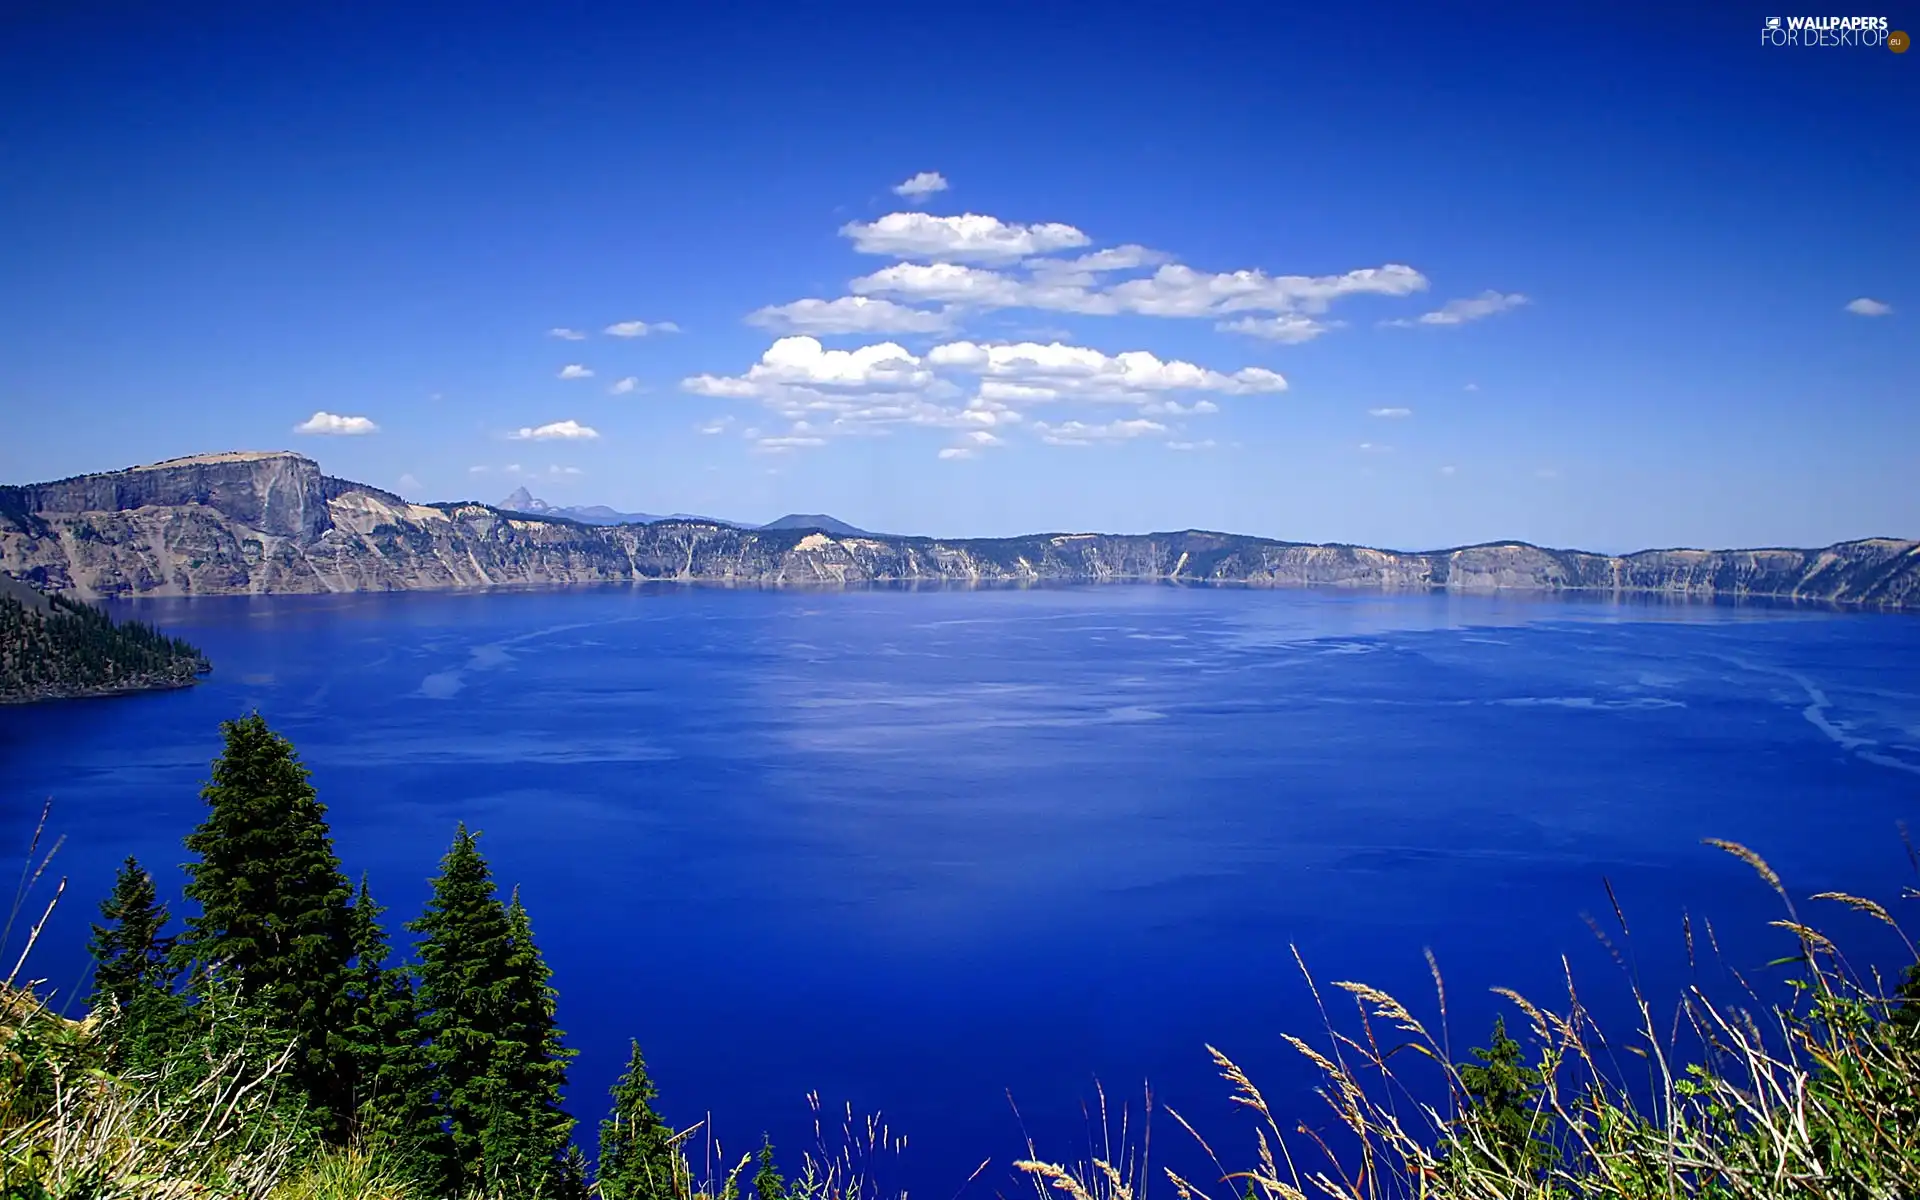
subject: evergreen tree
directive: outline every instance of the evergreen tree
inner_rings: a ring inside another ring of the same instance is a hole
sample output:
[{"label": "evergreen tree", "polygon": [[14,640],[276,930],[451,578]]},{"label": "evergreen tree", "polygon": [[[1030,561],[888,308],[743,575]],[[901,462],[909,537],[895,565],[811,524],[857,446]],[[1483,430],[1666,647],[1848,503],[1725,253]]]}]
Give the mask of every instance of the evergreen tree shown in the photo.
[{"label": "evergreen tree", "polygon": [[351,1064],[338,1031],[348,1023],[347,967],[353,951],[348,909],[349,888],[340,871],[322,806],[291,744],[256,714],[222,724],[225,746],[202,793],[209,815],[184,843],[199,859],[188,864],[187,897],[200,905],[201,915],[189,919],[180,953],[227,982],[263,1020],[293,1040],[290,1076],[309,1102],[322,1134],[334,1139],[343,1136],[352,1111]]},{"label": "evergreen tree", "polygon": [[348,918],[355,958],[347,983],[354,1017],[345,1034],[354,1087],[354,1131],[361,1143],[378,1148],[393,1148],[423,1184],[438,1185],[447,1181],[449,1147],[434,1100],[432,1074],[420,1025],[412,977],[405,967],[387,967],[388,943],[378,919],[384,910],[374,902],[364,877]]},{"label": "evergreen tree", "polygon": [[676,1200],[680,1172],[672,1128],[663,1121],[651,1104],[659,1095],[649,1076],[637,1041],[631,1043],[629,1064],[610,1092],[614,1103],[610,1115],[600,1126],[597,1188],[603,1200]]},{"label": "evergreen tree", "polygon": [[757,1200],[786,1200],[785,1182],[775,1166],[773,1148],[769,1137],[763,1134],[763,1145],[757,1156],[757,1170],[752,1182]]},{"label": "evergreen tree", "polygon": [[1894,994],[1895,1003],[1889,1015],[1889,1022],[1895,1030],[1912,1037],[1920,1028],[1920,963],[1914,963],[1905,968],[1901,984]]},{"label": "evergreen tree", "polygon": [[1458,1165],[1489,1157],[1502,1168],[1532,1175],[1544,1170],[1554,1159],[1553,1149],[1533,1132],[1538,1092],[1544,1081],[1539,1072],[1523,1064],[1521,1045],[1506,1034],[1503,1017],[1496,1016],[1490,1047],[1472,1049],[1475,1063],[1461,1064],[1457,1069],[1466,1097],[1465,1123],[1478,1135],[1479,1146],[1464,1132],[1457,1134],[1449,1157]]},{"label": "evergreen tree", "polygon": [[99,906],[105,924],[94,924],[89,945],[94,961],[94,991],[89,1006],[96,1012],[112,1012],[110,1060],[116,1065],[143,1066],[164,1050],[184,1017],[184,1007],[173,992],[174,972],[169,962],[173,939],[163,934],[170,914],[158,900],[153,880],[132,855],[119,868],[112,895]]},{"label": "evergreen tree", "polygon": [[531,1164],[546,1162],[546,1176],[557,1185],[575,1122],[561,1107],[567,1064],[576,1053],[564,1047],[557,1023],[557,992],[550,984],[551,974],[534,941],[530,918],[515,889],[508,907],[509,951],[506,974],[507,1023],[501,1045],[500,1065],[513,1113],[517,1143],[495,1161]]},{"label": "evergreen tree", "polygon": [[502,904],[474,836],[462,823],[436,877],[426,912],[408,927],[423,937],[419,945],[421,1026],[427,1037],[442,1112],[446,1115],[458,1186],[503,1189],[516,1197],[555,1197],[567,1191],[567,1140],[573,1123],[559,1107],[567,1057],[554,1021],[556,995],[534,941],[528,916],[516,897],[511,908]]}]

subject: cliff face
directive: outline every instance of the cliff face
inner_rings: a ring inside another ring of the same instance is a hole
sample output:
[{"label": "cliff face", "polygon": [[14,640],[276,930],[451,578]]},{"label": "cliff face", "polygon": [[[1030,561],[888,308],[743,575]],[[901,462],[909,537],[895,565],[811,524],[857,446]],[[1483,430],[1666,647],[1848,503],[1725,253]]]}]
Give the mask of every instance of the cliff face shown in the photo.
[{"label": "cliff face", "polygon": [[0,571],[81,596],[271,593],[472,588],[509,585],[688,580],[770,585],[904,581],[1006,583],[1169,580],[1257,585],[1484,591],[1507,588],[1784,597],[1899,608],[1920,608],[1920,542],[1885,539],[1855,541],[1815,550],[1660,550],[1615,557],[1508,543],[1420,553],[1290,543],[1200,531],[1144,535],[1077,534],[965,540],[834,535],[798,529],[748,531],[706,522],[671,520],[642,525],[594,526],[469,503],[416,505],[381,490],[324,476],[315,463],[296,454],[215,454],[53,483],[0,489]]}]

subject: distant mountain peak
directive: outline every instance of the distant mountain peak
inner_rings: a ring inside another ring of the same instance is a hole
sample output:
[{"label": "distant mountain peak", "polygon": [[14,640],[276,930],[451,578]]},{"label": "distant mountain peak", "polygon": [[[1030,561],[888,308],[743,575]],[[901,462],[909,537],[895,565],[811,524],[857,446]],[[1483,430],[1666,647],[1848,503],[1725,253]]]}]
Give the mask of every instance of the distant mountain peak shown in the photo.
[{"label": "distant mountain peak", "polygon": [[826,514],[803,514],[795,513],[785,515],[758,528],[769,530],[817,530],[837,536],[850,537],[871,537],[879,536]]}]

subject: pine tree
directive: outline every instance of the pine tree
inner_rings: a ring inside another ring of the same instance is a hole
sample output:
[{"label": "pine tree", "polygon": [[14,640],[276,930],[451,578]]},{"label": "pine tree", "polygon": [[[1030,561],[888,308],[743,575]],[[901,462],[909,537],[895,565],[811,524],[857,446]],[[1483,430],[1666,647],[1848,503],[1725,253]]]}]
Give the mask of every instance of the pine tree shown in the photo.
[{"label": "pine tree", "polygon": [[1522,1047],[1506,1033],[1503,1017],[1496,1016],[1490,1046],[1470,1051],[1477,1062],[1459,1065],[1458,1074],[1467,1098],[1465,1120],[1482,1144],[1474,1145],[1465,1132],[1456,1137],[1451,1157],[1458,1166],[1467,1161],[1490,1159],[1501,1168],[1534,1176],[1552,1163],[1553,1149],[1534,1133],[1536,1096],[1544,1081],[1539,1072],[1522,1064]]},{"label": "pine tree", "polygon": [[525,1164],[524,1171],[541,1170],[550,1191],[557,1187],[575,1121],[561,1107],[566,1080],[566,1066],[575,1053],[565,1048],[557,1024],[557,993],[550,983],[551,975],[534,941],[530,918],[515,888],[508,907],[509,951],[506,973],[507,1023],[502,1041],[501,1065],[511,1099],[516,1142],[508,1152],[504,1146],[497,1161]]},{"label": "pine tree", "polygon": [[110,1057],[114,1065],[143,1066],[164,1049],[184,1017],[184,1007],[173,991],[174,971],[168,962],[174,939],[163,934],[170,917],[165,905],[158,903],[154,881],[132,855],[119,868],[112,895],[99,906],[105,923],[92,926],[90,949],[94,959],[94,991],[89,1005],[95,1012],[112,1012]]},{"label": "pine tree", "polygon": [[433,1078],[420,1023],[412,976],[405,967],[387,967],[388,943],[378,919],[384,910],[374,902],[364,877],[349,917],[355,959],[347,983],[354,1017],[345,1033],[354,1086],[355,1137],[368,1147],[394,1149],[422,1183],[439,1186],[447,1181],[449,1147],[433,1094]]},{"label": "pine tree", "polygon": [[444,860],[425,913],[408,928],[423,936],[419,945],[421,1026],[427,1037],[442,1111],[447,1119],[457,1180],[461,1187],[481,1186],[527,1197],[553,1197],[567,1191],[567,1140],[573,1123],[559,1107],[568,1057],[554,1023],[557,997],[533,939],[529,918],[516,897],[511,908],[502,904],[475,838],[462,824]]},{"label": "pine tree", "polygon": [[757,1170],[752,1182],[757,1200],[786,1200],[785,1182],[775,1166],[773,1148],[769,1137],[763,1133],[763,1144],[757,1156]]},{"label": "pine tree", "polygon": [[184,891],[202,910],[188,922],[180,953],[232,985],[263,1020],[293,1040],[290,1076],[309,1102],[320,1131],[333,1140],[344,1136],[352,1105],[350,1066],[337,1032],[349,1020],[346,974],[353,947],[348,921],[348,886],[340,871],[322,806],[292,745],[256,714],[221,725],[226,745],[202,794],[209,808],[207,818],[184,842],[199,859],[186,865],[191,880]]},{"label": "pine tree", "polygon": [[612,1114],[600,1126],[597,1188],[603,1200],[674,1200],[679,1190],[678,1152],[673,1143],[673,1131],[651,1106],[658,1093],[648,1074],[637,1040],[631,1044],[629,1064],[612,1089]]}]

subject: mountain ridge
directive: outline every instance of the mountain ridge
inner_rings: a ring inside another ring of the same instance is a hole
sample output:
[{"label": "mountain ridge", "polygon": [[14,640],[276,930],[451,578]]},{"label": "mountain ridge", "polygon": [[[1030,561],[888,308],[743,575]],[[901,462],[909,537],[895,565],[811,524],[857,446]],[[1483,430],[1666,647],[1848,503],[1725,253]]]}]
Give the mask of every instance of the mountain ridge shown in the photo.
[{"label": "mountain ridge", "polygon": [[662,519],[649,524],[600,525],[469,501],[416,504],[382,489],[323,474],[315,461],[289,452],[228,452],[0,489],[0,569],[41,589],[82,596],[305,593],[476,588],[602,582],[687,581],[763,586],[917,583],[1011,584],[1140,581],[1482,592],[1508,589],[1780,598],[1886,608],[1920,608],[1920,542],[1896,538],[1860,539],[1817,548],[1663,549],[1607,555],[1506,540],[1417,552],[1287,541],[1202,530],[1141,534],[1039,533],[1007,538],[954,539],[830,533],[814,528],[747,528],[705,519]]}]

